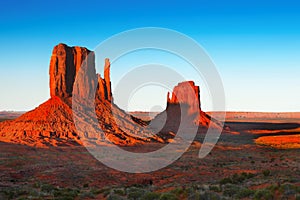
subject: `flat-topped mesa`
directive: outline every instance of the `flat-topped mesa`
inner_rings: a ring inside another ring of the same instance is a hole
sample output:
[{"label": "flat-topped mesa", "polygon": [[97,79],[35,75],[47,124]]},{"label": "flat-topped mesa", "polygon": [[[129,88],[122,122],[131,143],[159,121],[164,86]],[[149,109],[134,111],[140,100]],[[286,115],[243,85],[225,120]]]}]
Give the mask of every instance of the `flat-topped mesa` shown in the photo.
[{"label": "flat-topped mesa", "polygon": [[182,82],[180,83],[176,86],[174,88],[171,97],[169,92],[168,91],[167,98],[167,110],[171,105],[178,104],[186,105],[189,107],[188,110],[188,114],[199,113],[201,112],[200,95],[199,96],[200,90],[198,85],[197,87],[193,81],[185,81],[187,82]]},{"label": "flat-topped mesa", "polygon": [[50,94],[51,98],[55,97],[59,97],[63,100],[72,97],[74,82],[80,68],[83,67],[86,69],[80,70],[87,74],[80,76],[76,78],[83,79],[76,82],[82,84],[76,87],[76,94],[78,94],[82,97],[87,97],[95,94],[90,94],[96,86],[97,88],[98,94],[95,95],[101,98],[100,99],[112,101],[110,77],[110,64],[109,59],[105,59],[104,78],[103,80],[99,74],[97,78],[95,67],[95,57],[94,53],[86,48],[82,47],[70,47],[66,45],[61,43],[54,47],[51,58],[50,65],[49,76],[50,74]]}]

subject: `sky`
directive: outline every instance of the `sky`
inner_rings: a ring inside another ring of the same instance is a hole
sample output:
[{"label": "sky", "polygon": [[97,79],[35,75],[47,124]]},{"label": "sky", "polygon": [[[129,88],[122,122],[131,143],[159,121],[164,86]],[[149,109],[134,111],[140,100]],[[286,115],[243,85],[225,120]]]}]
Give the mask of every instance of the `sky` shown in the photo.
[{"label": "sky", "polygon": [[[49,98],[49,62],[53,47],[59,43],[63,43],[73,46],[84,46],[93,50],[99,43],[116,34],[131,29],[145,27],[159,27],[171,29],[182,33],[192,38],[202,46],[214,62],[222,78],[226,97],[226,111],[300,112],[300,11],[300,5],[298,1],[229,0],[167,1],[158,0],[146,1],[112,1],[82,1],[72,0],[60,1],[56,0],[46,1],[29,0],[25,1],[10,0],[0,2],[0,95],[0,110],[31,110]],[[150,109],[156,106],[163,108],[165,104],[164,90],[152,87],[147,89],[154,92],[152,96],[138,95],[132,98],[129,110],[135,110]],[[145,62],[153,52],[142,52],[133,54],[112,66],[112,75],[113,87],[120,78],[117,65],[122,65],[124,73],[132,67],[130,61],[140,59],[137,63]],[[211,110],[210,101],[204,84],[186,71],[183,63],[178,60],[177,70],[185,75],[186,79],[193,79],[203,90],[201,97],[203,110]],[[155,57],[175,65],[177,59],[160,52],[155,52]]]}]

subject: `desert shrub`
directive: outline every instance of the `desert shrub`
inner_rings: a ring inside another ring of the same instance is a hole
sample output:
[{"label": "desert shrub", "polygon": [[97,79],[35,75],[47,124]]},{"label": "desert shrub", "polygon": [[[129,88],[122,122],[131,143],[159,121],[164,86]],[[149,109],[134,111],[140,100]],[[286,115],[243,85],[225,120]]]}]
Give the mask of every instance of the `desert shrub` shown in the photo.
[{"label": "desert shrub", "polygon": [[231,179],[232,179],[232,182],[236,184],[236,183],[240,183],[247,179],[247,174],[245,173],[241,173],[243,174],[238,175],[240,174],[234,174]]},{"label": "desert shrub", "polygon": [[110,188],[106,187],[103,188],[98,191],[99,193],[98,194],[100,194],[101,192],[101,195],[102,193],[104,197],[108,196],[110,193]]},{"label": "desert shrub", "polygon": [[102,191],[102,190],[94,188],[92,188],[91,190],[90,188],[90,193],[95,194],[93,195],[97,195],[103,192]]},{"label": "desert shrub", "polygon": [[270,173],[270,170],[266,169],[268,170],[265,170],[262,172],[265,177],[270,175],[271,171]]},{"label": "desert shrub", "polygon": [[7,189],[9,190],[5,190],[4,193],[8,200],[9,199],[15,199],[19,197],[20,199],[20,196],[26,195],[30,194],[26,191],[21,189]]},{"label": "desert shrub", "polygon": [[295,195],[297,192],[297,186],[296,186],[289,184],[284,184],[280,186],[279,190],[280,192],[285,194],[286,195]]},{"label": "desert shrub", "polygon": [[145,200],[159,200],[160,194],[153,192],[148,192],[140,199]]},{"label": "desert shrub", "polygon": [[223,178],[220,182],[221,185],[224,185],[229,183],[232,184],[233,183],[231,179],[232,178],[227,177],[225,178]]},{"label": "desert shrub", "polygon": [[35,188],[40,188],[41,186],[42,185],[38,182],[36,182],[32,185],[34,189]]},{"label": "desert shrub", "polygon": [[64,200],[71,200],[78,196],[79,192],[78,190],[74,190],[69,188],[64,188],[62,189],[57,189],[53,191],[53,196],[57,198],[55,199]]},{"label": "desert shrub", "polygon": [[221,198],[218,194],[210,192],[206,192],[202,194],[201,193],[200,198],[202,200],[220,200]]},{"label": "desert shrub", "polygon": [[145,194],[145,191],[144,190],[140,188],[132,187],[133,188],[128,188],[127,191],[127,198],[130,199],[134,200],[139,199]]},{"label": "desert shrub", "polygon": [[229,184],[231,185],[226,185],[226,188],[225,186],[223,194],[226,196],[232,197],[236,195],[237,195],[240,190],[240,187],[235,185],[233,185]]},{"label": "desert shrub", "polygon": [[275,190],[276,192],[279,188],[278,185],[273,185],[275,184],[268,186],[267,189],[273,193],[275,193]]},{"label": "desert shrub", "polygon": [[95,194],[89,191],[83,191],[85,192],[81,192],[79,195],[79,199],[94,199],[95,198]]},{"label": "desert shrub", "polygon": [[230,183],[230,184],[234,184],[241,183],[247,179],[253,178],[255,175],[251,173],[246,173],[244,172],[240,174],[234,174],[233,176],[224,178],[220,181],[220,184],[223,185]]},{"label": "desert shrub", "polygon": [[110,194],[107,199],[108,200],[123,200],[126,199],[122,197],[115,194]]},{"label": "desert shrub", "polygon": [[256,176],[254,175],[256,174],[251,173],[247,173],[243,172],[242,175],[243,175],[247,178],[245,179],[250,179]]},{"label": "desert shrub", "polygon": [[194,192],[190,194],[189,193],[188,200],[201,200],[202,199],[200,194],[198,194],[200,193],[196,191]]},{"label": "desert shrub", "polygon": [[122,196],[126,195],[126,193],[124,189],[114,189],[113,192],[118,195]]},{"label": "desert shrub", "polygon": [[160,200],[178,200],[178,198],[174,195],[176,194],[168,193],[165,193],[161,194],[161,195],[159,199]]},{"label": "desert shrub", "polygon": [[215,185],[211,185],[213,186],[209,186],[209,190],[216,192],[221,192],[222,191],[220,187]]},{"label": "desert shrub", "polygon": [[173,190],[172,189],[171,193],[178,197],[187,197],[187,193],[189,190],[189,192],[193,191],[193,188],[189,188],[186,190],[182,188],[177,188]]},{"label": "desert shrub", "polygon": [[266,189],[261,189],[263,190],[257,190],[254,195],[254,199],[257,200],[270,200],[274,198],[274,195],[271,193],[272,192]]},{"label": "desert shrub", "polygon": [[41,191],[47,193],[51,193],[54,189],[55,191],[56,187],[52,185],[48,184],[45,184],[41,185]]},{"label": "desert shrub", "polygon": [[255,192],[252,190],[245,188],[241,189],[237,194],[236,197],[239,199],[248,197],[252,196]]}]

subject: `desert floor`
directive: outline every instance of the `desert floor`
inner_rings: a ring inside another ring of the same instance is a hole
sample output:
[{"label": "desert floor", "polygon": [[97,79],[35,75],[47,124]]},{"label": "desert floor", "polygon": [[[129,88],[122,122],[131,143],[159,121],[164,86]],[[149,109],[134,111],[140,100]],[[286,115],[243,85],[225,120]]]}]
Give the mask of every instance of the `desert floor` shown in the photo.
[{"label": "desert floor", "polygon": [[[300,130],[298,133],[300,125],[294,121],[290,122],[288,120],[282,121],[244,121],[240,120],[226,122],[232,129],[241,133],[234,135],[223,134],[211,153],[203,159],[198,159],[198,154],[201,143],[196,141],[182,157],[171,165],[158,171],[144,174],[133,174],[121,172],[108,168],[93,157],[85,148],[80,146],[68,147],[60,147],[38,148],[14,144],[0,143],[0,199],[300,199],[300,150],[298,146]],[[162,147],[162,144],[148,144],[145,148],[150,150]],[[284,137],[269,145],[270,140],[275,141],[271,138],[278,135]],[[285,140],[291,136],[296,138],[293,142]],[[196,140],[202,141],[201,134]],[[129,151],[133,150],[128,146]]]}]

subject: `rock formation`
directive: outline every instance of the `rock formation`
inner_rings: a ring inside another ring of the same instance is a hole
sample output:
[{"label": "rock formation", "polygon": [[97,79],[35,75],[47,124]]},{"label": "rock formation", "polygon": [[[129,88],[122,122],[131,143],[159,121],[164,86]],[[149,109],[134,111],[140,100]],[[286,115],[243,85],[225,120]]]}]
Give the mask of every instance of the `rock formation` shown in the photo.
[{"label": "rock formation", "polygon": [[[22,115],[17,119],[0,123],[0,141],[18,143],[35,146],[64,145],[68,145],[81,144],[86,141],[96,144],[103,144],[109,141],[115,144],[122,145],[132,145],[151,141],[162,142],[167,141],[151,126],[146,126],[150,123],[140,119],[134,118],[119,108],[113,102],[110,77],[110,64],[109,59],[105,59],[103,79],[100,74],[96,74],[95,65],[95,57],[94,52],[82,47],[70,47],[64,44],[59,44],[53,48],[50,64],[50,99],[35,109]],[[176,132],[177,129],[181,122],[182,118],[189,122],[191,126],[198,126],[207,127],[211,120],[209,116],[201,111],[199,91],[199,87],[195,86],[194,82],[191,81],[178,84],[173,90],[172,95],[168,94],[166,111],[158,115],[150,124],[154,125],[161,120],[161,116],[167,114],[167,120],[162,132]],[[72,104],[77,102],[77,94],[83,104],[79,104],[79,113],[74,113],[72,109]],[[78,130],[74,123],[74,119],[77,121],[79,115],[79,123],[83,124],[84,130]],[[96,113],[96,119],[92,119],[93,111]],[[98,134],[100,129],[103,134]]]},{"label": "rock formation", "polygon": [[171,97],[169,92],[168,91],[167,100],[167,109],[171,106],[169,105],[180,104],[185,104],[189,106],[188,111],[189,115],[196,113],[201,111],[200,99],[200,95],[199,86],[195,86],[195,83],[192,81],[188,81],[180,83],[178,85],[174,87]]},{"label": "rock formation", "polygon": [[104,82],[105,82],[107,97],[106,95],[107,99],[107,100],[111,101],[112,99],[111,87],[110,76],[110,62],[108,58],[105,59],[104,74]]},{"label": "rock formation", "polygon": [[[52,53],[50,64],[50,68],[49,72],[50,78],[50,96],[52,97],[67,98],[72,96],[73,89],[73,85],[77,73],[83,63],[84,62],[88,62],[86,58],[89,56],[91,57],[92,55],[88,49],[80,47],[69,47],[64,44],[60,44],[55,46]],[[92,66],[91,64],[87,66]],[[83,92],[85,90],[82,88]]]},{"label": "rock formation", "polygon": [[[204,133],[210,124],[213,127],[218,129],[222,127],[220,123],[216,120],[212,119],[211,117],[201,110],[200,95],[200,90],[198,85],[197,87],[193,81],[184,81],[175,86],[172,92],[167,94],[167,106],[165,111],[159,114],[153,119],[151,123],[154,130],[158,129],[155,127],[162,127],[160,131],[164,138],[170,137],[169,133],[171,132],[176,133],[179,128],[180,124],[184,123],[184,125],[198,127],[198,131]],[[164,123],[163,127],[160,126]]]},{"label": "rock formation", "polygon": [[[54,49],[51,57],[49,74],[50,76],[50,99],[35,109],[26,113],[14,120],[0,123],[0,141],[26,144],[34,146],[63,145],[67,145],[82,144],[83,139],[96,138],[100,135],[93,136],[87,132],[86,137],[78,134],[77,130],[74,124],[72,108],[72,96],[74,93],[82,97],[95,97],[95,109],[97,116],[96,121],[87,121],[94,127],[100,127],[106,137],[99,142],[104,142],[108,139],[115,144],[124,145],[131,145],[148,141],[155,141],[164,142],[159,137],[144,131],[142,127],[132,120],[131,116],[126,113],[113,104],[112,99],[110,76],[110,64],[109,59],[105,59],[104,78],[101,78],[100,74],[96,74],[95,67],[95,58],[94,53],[83,47],[70,47],[64,44],[58,44]],[[89,116],[82,116],[84,121]],[[75,79],[81,79],[75,83]],[[91,93],[96,90],[96,94]],[[78,70],[81,68],[85,70]]]},{"label": "rock formation", "polygon": [[110,77],[110,62],[108,58],[105,59],[104,72],[104,77],[103,79],[99,73],[97,77],[98,82],[97,89],[98,87],[98,91],[97,93],[99,98],[103,100],[113,101],[112,100],[111,84]]}]

